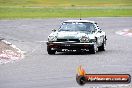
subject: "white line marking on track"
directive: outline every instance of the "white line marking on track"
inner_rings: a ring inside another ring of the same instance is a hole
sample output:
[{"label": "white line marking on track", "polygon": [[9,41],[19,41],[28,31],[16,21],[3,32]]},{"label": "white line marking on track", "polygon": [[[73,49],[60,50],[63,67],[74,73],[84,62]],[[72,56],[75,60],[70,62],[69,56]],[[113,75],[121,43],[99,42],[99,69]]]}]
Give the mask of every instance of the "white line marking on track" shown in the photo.
[{"label": "white line marking on track", "polygon": [[35,41],[38,43],[46,43],[48,41]]}]

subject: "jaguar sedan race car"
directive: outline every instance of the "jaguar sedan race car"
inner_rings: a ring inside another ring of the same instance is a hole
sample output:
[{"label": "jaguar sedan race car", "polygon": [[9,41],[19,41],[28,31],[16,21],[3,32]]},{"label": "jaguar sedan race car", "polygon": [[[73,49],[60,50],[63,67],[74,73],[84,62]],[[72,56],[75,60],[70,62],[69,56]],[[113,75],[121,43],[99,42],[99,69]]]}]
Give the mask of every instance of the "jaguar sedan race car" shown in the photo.
[{"label": "jaguar sedan race car", "polygon": [[92,21],[84,20],[66,20],[68,21],[64,21],[58,30],[52,30],[53,32],[48,36],[47,49],[48,54],[55,54],[57,52],[65,52],[70,51],[74,52],[79,51],[84,51],[92,53],[90,54],[94,54],[98,51],[105,51],[106,41],[106,36],[105,32],[100,29],[96,22]]}]

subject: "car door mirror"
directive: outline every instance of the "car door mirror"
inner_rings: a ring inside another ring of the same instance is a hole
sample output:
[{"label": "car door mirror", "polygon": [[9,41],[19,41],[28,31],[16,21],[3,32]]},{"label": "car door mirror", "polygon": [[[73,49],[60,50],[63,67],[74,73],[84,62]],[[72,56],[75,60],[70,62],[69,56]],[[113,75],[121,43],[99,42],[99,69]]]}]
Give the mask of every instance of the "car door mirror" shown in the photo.
[{"label": "car door mirror", "polygon": [[57,31],[55,30],[57,29],[52,29],[53,32]]}]

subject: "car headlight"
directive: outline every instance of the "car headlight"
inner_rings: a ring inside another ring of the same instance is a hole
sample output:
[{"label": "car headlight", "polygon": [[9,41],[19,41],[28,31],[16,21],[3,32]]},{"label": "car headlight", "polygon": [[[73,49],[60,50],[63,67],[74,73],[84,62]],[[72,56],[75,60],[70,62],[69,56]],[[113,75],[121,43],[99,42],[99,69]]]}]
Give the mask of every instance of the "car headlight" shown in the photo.
[{"label": "car headlight", "polygon": [[48,41],[57,41],[57,37],[55,36],[49,36]]},{"label": "car headlight", "polygon": [[80,42],[89,42],[89,38],[85,36],[83,36],[80,38]]}]

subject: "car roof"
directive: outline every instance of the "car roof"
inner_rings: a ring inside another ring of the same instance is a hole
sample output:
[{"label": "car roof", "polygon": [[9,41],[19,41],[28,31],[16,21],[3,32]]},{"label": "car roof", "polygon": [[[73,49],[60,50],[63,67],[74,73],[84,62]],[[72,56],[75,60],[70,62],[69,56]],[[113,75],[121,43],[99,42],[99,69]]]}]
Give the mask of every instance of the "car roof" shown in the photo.
[{"label": "car roof", "polygon": [[86,22],[95,23],[97,22],[86,20],[68,20],[63,22]]}]

